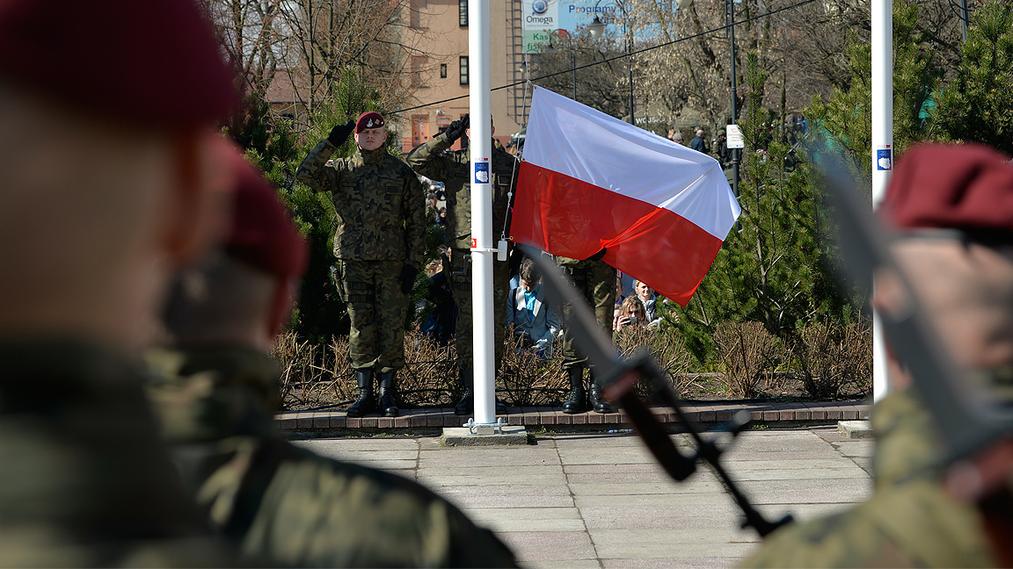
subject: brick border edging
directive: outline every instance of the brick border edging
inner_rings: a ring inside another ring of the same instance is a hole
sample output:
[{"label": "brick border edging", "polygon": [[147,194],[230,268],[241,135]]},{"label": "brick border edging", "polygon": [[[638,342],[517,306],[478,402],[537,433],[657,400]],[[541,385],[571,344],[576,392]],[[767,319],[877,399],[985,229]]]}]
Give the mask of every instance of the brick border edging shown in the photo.
[{"label": "brick border edging", "polygon": [[[720,404],[716,403],[688,403],[687,415],[701,424],[715,424],[729,421],[734,413],[743,410],[750,412],[752,420],[766,424],[789,423],[795,424],[819,422],[824,423],[845,420],[855,420],[867,418],[870,406],[862,400],[831,402],[769,402]],[[289,412],[276,415],[275,423],[282,431],[303,433],[338,430],[415,429],[460,427],[468,417],[456,416],[450,408],[402,410],[405,414],[396,418],[372,416],[348,419],[344,411]],[[523,407],[511,409],[511,413],[503,416],[509,425],[538,426],[575,426],[592,428],[596,425],[629,425],[623,412],[604,414],[590,412],[572,415],[563,414],[558,408]],[[661,408],[655,408],[656,414],[664,423],[677,423],[675,413]]]}]

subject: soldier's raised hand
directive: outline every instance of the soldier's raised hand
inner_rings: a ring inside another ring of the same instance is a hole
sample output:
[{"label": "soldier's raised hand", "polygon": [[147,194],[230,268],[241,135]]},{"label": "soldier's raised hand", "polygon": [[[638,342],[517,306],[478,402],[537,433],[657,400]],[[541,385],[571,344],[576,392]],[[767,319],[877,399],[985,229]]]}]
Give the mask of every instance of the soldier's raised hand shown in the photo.
[{"label": "soldier's raised hand", "polygon": [[352,119],[343,124],[340,124],[333,127],[327,138],[330,143],[335,146],[341,146],[347,139],[355,127],[355,123]]},{"label": "soldier's raised hand", "polygon": [[464,116],[450,123],[446,131],[452,142],[460,138],[465,132],[470,125],[470,121],[469,114],[465,114]]}]

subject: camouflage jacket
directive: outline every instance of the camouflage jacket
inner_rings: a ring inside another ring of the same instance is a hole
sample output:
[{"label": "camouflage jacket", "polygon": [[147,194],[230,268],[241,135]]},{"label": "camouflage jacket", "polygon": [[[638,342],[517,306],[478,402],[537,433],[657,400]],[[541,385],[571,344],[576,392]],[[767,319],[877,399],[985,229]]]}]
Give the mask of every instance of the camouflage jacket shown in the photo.
[{"label": "camouflage jacket", "polygon": [[951,499],[943,490],[931,466],[938,453],[930,417],[909,392],[895,392],[884,398],[873,410],[872,423],[877,439],[873,461],[874,493],[867,501],[844,512],[824,518],[792,525],[780,530],[770,537],[742,566],[749,567],[995,567],[979,513],[974,508]]},{"label": "camouflage jacket", "polygon": [[278,366],[271,357],[253,350],[232,345],[179,352],[157,350],[148,356],[158,378],[149,390],[163,419],[167,438],[176,450],[177,461],[213,526],[238,544],[244,556],[268,559],[286,566],[369,567],[514,567],[513,553],[489,531],[475,526],[461,511],[416,482],[375,469],[325,458],[289,443],[274,431],[272,417],[278,402]]},{"label": "camouflage jacket", "polygon": [[83,343],[68,341],[3,343],[0,349],[4,370],[0,382],[0,566],[158,566],[218,566],[235,562],[233,552],[213,539],[174,473],[143,392],[143,367],[123,357]]},{"label": "camouflage jacket", "polygon": [[[451,233],[450,247],[467,250],[471,248],[471,193],[470,150],[449,151],[453,143],[445,132],[417,147],[407,156],[407,163],[418,172],[431,179],[444,182],[447,195],[448,226]],[[518,166],[516,159],[494,142],[492,154],[492,175],[491,180],[493,191],[493,241],[497,240],[507,219],[511,186],[511,180],[516,177]]]},{"label": "camouflage jacket", "polygon": [[334,254],[338,259],[364,261],[401,261],[420,268],[424,260],[426,223],[423,187],[417,176],[405,163],[391,155],[383,148],[371,152],[357,151],[353,157],[330,159],[336,148],[325,139],[312,149],[297,170],[296,178],[316,191],[325,192],[332,197],[337,215],[337,225],[334,237]]}]

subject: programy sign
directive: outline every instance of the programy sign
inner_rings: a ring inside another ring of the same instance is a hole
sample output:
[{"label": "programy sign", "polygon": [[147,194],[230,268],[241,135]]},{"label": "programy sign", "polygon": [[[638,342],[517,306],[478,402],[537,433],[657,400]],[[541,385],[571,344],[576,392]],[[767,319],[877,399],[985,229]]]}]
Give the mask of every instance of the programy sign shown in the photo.
[{"label": "programy sign", "polygon": [[622,24],[622,11],[615,2],[594,0],[522,0],[522,21],[523,53],[541,53],[550,47],[552,35],[562,30],[574,36],[592,23],[596,16],[606,26],[607,34],[615,34]]}]

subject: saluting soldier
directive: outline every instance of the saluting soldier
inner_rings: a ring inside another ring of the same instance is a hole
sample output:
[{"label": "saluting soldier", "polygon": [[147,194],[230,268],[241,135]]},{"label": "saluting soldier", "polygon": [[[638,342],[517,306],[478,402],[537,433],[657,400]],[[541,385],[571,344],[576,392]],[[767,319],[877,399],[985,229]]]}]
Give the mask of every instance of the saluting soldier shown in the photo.
[{"label": "saluting soldier", "polygon": [[288,320],[293,292],[305,266],[306,246],[270,184],[236,152],[233,161],[238,171],[233,223],[222,249],[178,276],[164,315],[171,344],[148,355],[158,377],[149,390],[191,490],[214,528],[236,544],[248,560],[264,559],[281,566],[346,567],[511,567],[516,564],[509,549],[489,531],[476,526],[457,508],[416,482],[379,470],[325,458],[291,444],[273,426],[273,416],[280,406],[279,365],[270,354],[276,335]]},{"label": "saluting soldier", "polygon": [[[378,409],[374,395],[374,375],[379,377],[379,408],[386,416],[396,416],[398,411],[394,379],[396,371],[404,366],[404,328],[410,294],[424,256],[426,219],[423,186],[410,167],[386,151],[387,133],[383,117],[378,112],[365,112],[356,120],[334,127],[327,138],[313,148],[297,170],[297,179],[315,190],[329,193],[333,199],[338,219],[334,239],[334,253],[337,260],[337,281],[340,295],[347,305],[351,322],[349,354],[359,389],[359,397],[348,409],[348,417],[359,417]],[[331,158],[336,149],[342,146],[354,129],[355,154],[348,158]]]},{"label": "saluting soldier", "polygon": [[[997,395],[1006,397],[1013,363],[1013,170],[1008,157],[978,145],[924,145],[908,150],[899,161],[880,211],[898,231],[893,253],[922,303],[928,320],[957,364],[981,377],[991,379]],[[786,526],[773,534],[742,566],[751,567],[991,567],[999,564],[981,511],[944,491],[938,462],[943,456],[931,418],[908,388],[914,378],[895,360],[887,359],[892,392],[873,407],[871,423],[877,438],[873,459],[874,493],[870,499],[844,512],[818,520]],[[882,309],[899,309],[878,285],[876,302]]]},{"label": "saluting soldier", "polygon": [[216,175],[216,145],[224,144],[214,125],[226,119],[238,101],[233,74],[222,59],[209,23],[191,0],[116,0],[58,3],[10,0],[0,3],[0,264],[5,272],[0,287],[0,561],[0,566],[222,566],[230,563],[228,549],[205,537],[206,527],[176,477],[143,391],[144,370],[139,355],[154,333],[163,290],[172,272],[204,252],[214,236],[228,184]]},{"label": "saluting soldier", "polygon": [[[470,155],[468,150],[449,150],[461,136],[470,136],[469,115],[465,116],[451,123],[445,131],[414,149],[407,157],[407,161],[415,170],[429,178],[444,182],[447,194],[447,206],[451,253],[451,284],[459,312],[456,325],[455,340],[459,366],[459,380],[463,395],[454,408],[457,415],[465,415],[473,412],[473,364],[472,323],[471,220]],[[505,224],[509,206],[509,193],[517,172],[517,160],[494,140],[492,147],[492,208],[494,228]],[[505,335],[504,308],[507,302],[509,286],[509,268],[506,262],[493,261],[494,347],[495,369],[499,368]],[[506,408],[497,398],[496,413],[506,413]]]}]

